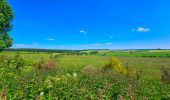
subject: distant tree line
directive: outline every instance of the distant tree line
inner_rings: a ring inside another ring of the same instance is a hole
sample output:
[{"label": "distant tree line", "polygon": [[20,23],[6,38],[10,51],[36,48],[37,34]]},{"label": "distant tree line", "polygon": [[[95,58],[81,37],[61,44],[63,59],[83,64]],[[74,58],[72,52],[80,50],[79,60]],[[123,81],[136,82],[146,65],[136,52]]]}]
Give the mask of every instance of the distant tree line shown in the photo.
[{"label": "distant tree line", "polygon": [[55,53],[77,53],[81,51],[82,50],[64,50],[50,49],[15,49],[9,48],[11,49],[5,49],[5,51],[14,51],[19,52],[17,51],[26,52],[42,52]]}]

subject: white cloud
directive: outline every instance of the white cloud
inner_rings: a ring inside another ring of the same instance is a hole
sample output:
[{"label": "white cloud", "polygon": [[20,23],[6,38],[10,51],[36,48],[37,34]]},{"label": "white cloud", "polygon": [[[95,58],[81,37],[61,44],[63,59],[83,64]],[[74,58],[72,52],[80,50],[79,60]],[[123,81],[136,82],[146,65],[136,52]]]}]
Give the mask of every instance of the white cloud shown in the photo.
[{"label": "white cloud", "polygon": [[109,42],[107,43],[102,43],[90,44],[85,44],[79,45],[83,47],[92,46],[101,46],[108,45],[112,45],[114,43]]},{"label": "white cloud", "polygon": [[88,33],[84,30],[80,30],[79,32],[85,34],[86,34]]},{"label": "white cloud", "polygon": [[91,44],[94,46],[100,46],[104,44],[102,44]]},{"label": "white cloud", "polygon": [[34,46],[34,44],[14,44],[15,47],[27,47]]},{"label": "white cloud", "polygon": [[24,46],[26,44],[13,44],[16,46]]},{"label": "white cloud", "polygon": [[20,44],[15,44],[11,47],[18,48],[33,48],[39,46],[39,44],[35,42],[31,43],[33,44],[24,44],[18,43]]},{"label": "white cloud", "polygon": [[107,45],[112,45],[112,43],[104,43]]},{"label": "white cloud", "polygon": [[49,38],[46,40],[50,41],[54,41],[56,39],[52,38]]},{"label": "white cloud", "polygon": [[137,29],[132,29],[132,31],[143,32],[149,32],[151,30],[148,28],[140,27]]},{"label": "white cloud", "polygon": [[90,46],[88,45],[79,45],[82,46]]}]

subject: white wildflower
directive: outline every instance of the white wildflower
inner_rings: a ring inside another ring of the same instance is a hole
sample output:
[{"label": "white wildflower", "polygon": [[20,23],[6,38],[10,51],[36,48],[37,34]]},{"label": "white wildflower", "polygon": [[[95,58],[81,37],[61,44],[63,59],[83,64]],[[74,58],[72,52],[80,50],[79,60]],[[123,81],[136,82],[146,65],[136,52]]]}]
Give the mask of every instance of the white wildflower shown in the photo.
[{"label": "white wildflower", "polygon": [[14,62],[14,60],[11,60],[11,62]]},{"label": "white wildflower", "polygon": [[68,76],[72,76],[70,74],[66,74]]},{"label": "white wildflower", "polygon": [[44,94],[44,92],[42,92],[41,91],[40,96],[43,96]]},{"label": "white wildflower", "polygon": [[60,78],[56,78],[56,81],[60,81]]},{"label": "white wildflower", "polygon": [[73,73],[73,77],[77,77],[77,73]]}]

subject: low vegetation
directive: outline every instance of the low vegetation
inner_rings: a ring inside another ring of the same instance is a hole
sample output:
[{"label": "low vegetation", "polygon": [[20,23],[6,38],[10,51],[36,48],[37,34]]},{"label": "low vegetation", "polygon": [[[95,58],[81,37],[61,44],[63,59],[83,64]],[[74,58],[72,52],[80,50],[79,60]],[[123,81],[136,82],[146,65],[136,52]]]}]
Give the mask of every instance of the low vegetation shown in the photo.
[{"label": "low vegetation", "polygon": [[33,54],[27,53],[17,53],[13,52],[9,53],[3,52],[0,56],[0,91],[1,99],[35,99],[39,100],[50,99],[72,99],[77,100],[81,99],[85,100],[89,99],[96,100],[106,100],[113,99],[115,100],[123,98],[124,99],[146,99],[169,100],[170,98],[169,70],[170,60],[169,58],[154,58],[132,57],[112,57],[104,56],[85,55],[81,56],[73,55],[62,55],[55,57],[51,57],[51,55],[55,56],[57,54],[39,53],[40,54],[32,53]]}]

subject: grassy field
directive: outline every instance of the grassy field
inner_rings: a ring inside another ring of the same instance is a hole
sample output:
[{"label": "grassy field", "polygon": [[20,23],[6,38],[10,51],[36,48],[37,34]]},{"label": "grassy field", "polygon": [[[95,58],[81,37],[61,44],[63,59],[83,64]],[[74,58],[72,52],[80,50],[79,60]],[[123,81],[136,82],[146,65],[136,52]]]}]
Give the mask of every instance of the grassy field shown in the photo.
[{"label": "grassy field", "polygon": [[[98,52],[97,50],[97,55],[104,56],[102,55],[106,56],[110,56],[113,57],[111,56],[122,57],[170,57],[170,50],[99,50]],[[86,50],[88,51],[80,51],[83,52],[87,52],[85,53],[89,54],[93,52],[95,51]]]},{"label": "grassy field", "polygon": [[[169,73],[170,69],[170,59],[169,57],[170,51],[157,51],[152,50],[144,51],[106,51],[102,50],[95,54],[89,54],[95,51],[80,51],[83,52],[87,52],[89,55],[75,55],[77,54],[69,55],[61,55],[57,53],[38,52],[1,52],[0,55],[0,89],[1,99],[5,98],[10,99],[32,99],[43,100],[47,99],[51,100],[55,99],[68,100],[90,100],[109,100],[111,99],[116,100],[123,97],[125,99],[135,99],[144,100],[148,99],[161,100],[170,100],[170,89],[169,78],[162,79],[162,75],[166,75],[167,78],[170,75],[165,73]],[[118,58],[118,61],[111,60],[112,56]],[[108,63],[110,64],[108,69],[105,69],[105,67]],[[115,71],[114,68],[118,68],[118,71]],[[162,68],[166,71],[163,74]],[[127,73],[120,73],[124,71]]]}]

